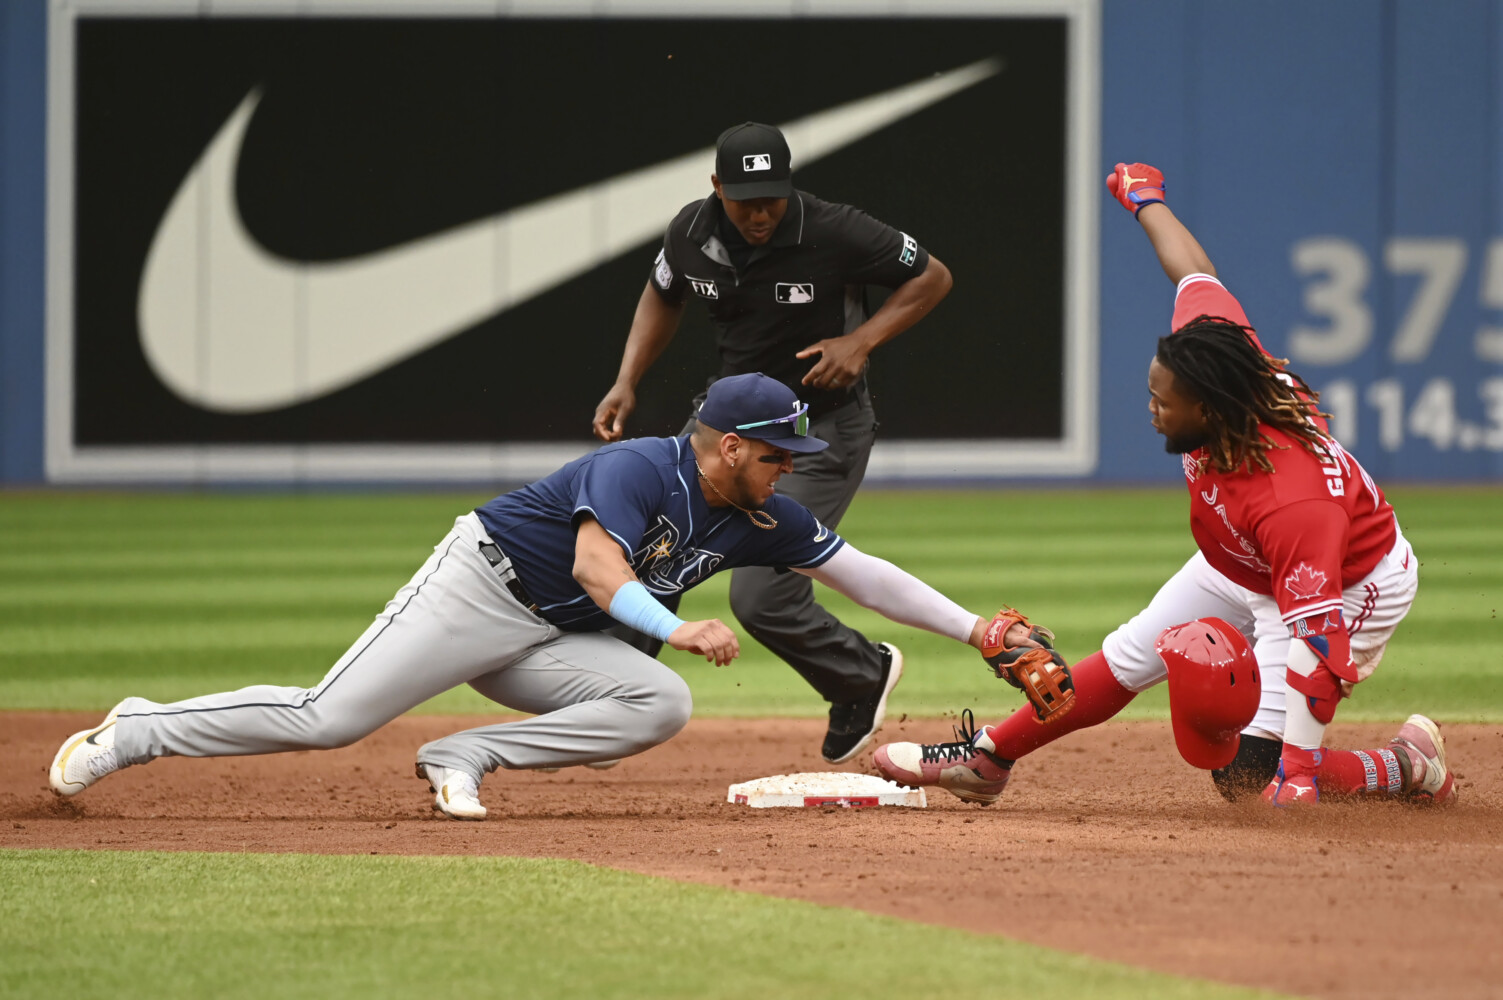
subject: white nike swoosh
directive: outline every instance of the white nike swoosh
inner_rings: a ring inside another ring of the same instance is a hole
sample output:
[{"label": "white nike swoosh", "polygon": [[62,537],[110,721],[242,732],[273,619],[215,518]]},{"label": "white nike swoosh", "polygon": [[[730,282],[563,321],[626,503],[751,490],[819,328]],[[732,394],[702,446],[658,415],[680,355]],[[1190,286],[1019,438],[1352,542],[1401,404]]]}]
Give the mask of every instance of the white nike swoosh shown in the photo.
[{"label": "white nike swoosh", "polygon": [[[235,198],[235,175],[244,133],[261,95],[258,87],[243,100],[181,184],[153,239],[142,276],[137,315],[144,354],[160,381],[184,399],[208,410],[250,414],[305,402],[352,384],[517,305],[661,235],[668,220],[708,178],[713,162],[713,146],[381,251],[333,262],[299,262],[270,254],[245,230]],[[995,74],[1003,64],[991,58],[782,125],[802,167]]]}]

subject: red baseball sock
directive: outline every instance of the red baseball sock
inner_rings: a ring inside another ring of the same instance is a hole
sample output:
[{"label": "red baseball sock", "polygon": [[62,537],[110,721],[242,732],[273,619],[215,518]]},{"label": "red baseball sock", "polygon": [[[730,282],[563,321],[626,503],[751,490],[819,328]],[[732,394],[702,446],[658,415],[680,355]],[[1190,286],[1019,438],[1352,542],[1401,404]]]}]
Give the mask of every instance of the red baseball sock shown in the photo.
[{"label": "red baseball sock", "polygon": [[1385,794],[1399,794],[1403,789],[1405,776],[1397,753],[1390,748],[1347,751],[1322,749],[1320,763],[1317,772],[1317,783],[1322,795]]},{"label": "red baseball sock", "polygon": [[1104,654],[1099,651],[1071,666],[1070,671],[1076,694],[1075,703],[1066,714],[1047,724],[1040,724],[1031,705],[1021,707],[1005,720],[987,727],[996,746],[998,755],[1008,760],[1015,760],[1068,733],[1098,724],[1115,715],[1135,697],[1135,693],[1122,687],[1111,672]]}]

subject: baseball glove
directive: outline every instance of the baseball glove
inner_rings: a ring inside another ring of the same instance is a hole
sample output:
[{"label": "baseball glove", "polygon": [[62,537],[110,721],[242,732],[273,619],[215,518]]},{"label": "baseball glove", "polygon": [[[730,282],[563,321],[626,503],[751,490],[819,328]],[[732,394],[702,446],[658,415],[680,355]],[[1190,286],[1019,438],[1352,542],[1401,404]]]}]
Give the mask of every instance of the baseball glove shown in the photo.
[{"label": "baseball glove", "polygon": [[[1052,647],[1053,633],[1049,629],[1034,625],[1022,614],[1011,608],[1004,608],[995,615],[984,632],[981,653],[996,675],[1024,692],[1032,705],[1040,723],[1046,723],[1066,713],[1074,705],[1075,693],[1069,668],[1063,658]],[[1039,645],[1006,645],[1006,636],[1012,626],[1020,623],[1028,628],[1028,638]]]}]

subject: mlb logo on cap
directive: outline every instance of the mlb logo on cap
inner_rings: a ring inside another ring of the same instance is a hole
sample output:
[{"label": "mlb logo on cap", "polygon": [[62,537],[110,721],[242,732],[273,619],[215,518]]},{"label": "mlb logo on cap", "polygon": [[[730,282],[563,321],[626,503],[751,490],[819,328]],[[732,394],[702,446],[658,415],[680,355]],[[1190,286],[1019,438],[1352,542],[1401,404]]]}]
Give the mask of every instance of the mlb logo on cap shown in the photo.
[{"label": "mlb logo on cap", "polygon": [[791,153],[782,132],[773,126],[754,122],[746,122],[726,130],[717,140],[716,177],[720,183],[722,196],[735,202],[759,198],[787,198],[792,196]]}]

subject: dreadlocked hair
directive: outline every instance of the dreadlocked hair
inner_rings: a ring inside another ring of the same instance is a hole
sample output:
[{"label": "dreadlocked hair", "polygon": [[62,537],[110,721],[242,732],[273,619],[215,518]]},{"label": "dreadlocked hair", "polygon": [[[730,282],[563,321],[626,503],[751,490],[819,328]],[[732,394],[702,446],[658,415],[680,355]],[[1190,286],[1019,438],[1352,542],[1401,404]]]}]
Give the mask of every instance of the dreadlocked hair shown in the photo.
[{"label": "dreadlocked hair", "polygon": [[1205,446],[1210,463],[1223,473],[1256,466],[1266,472],[1274,471],[1266,453],[1277,446],[1259,427],[1264,424],[1278,429],[1299,440],[1306,449],[1317,456],[1327,455],[1328,439],[1311,420],[1315,417],[1330,417],[1318,409],[1319,396],[1299,375],[1285,370],[1289,361],[1264,354],[1251,338],[1252,330],[1218,316],[1200,315],[1158,342],[1157,361],[1172,372],[1181,388],[1204,404],[1208,414],[1209,439]]}]

